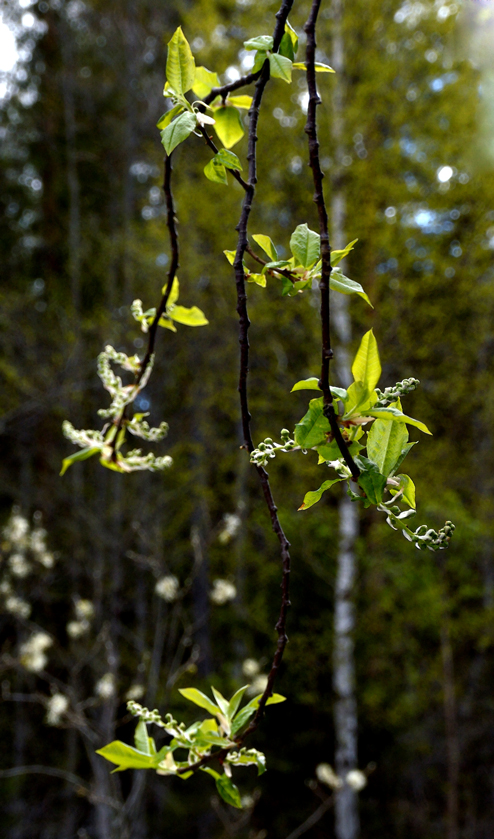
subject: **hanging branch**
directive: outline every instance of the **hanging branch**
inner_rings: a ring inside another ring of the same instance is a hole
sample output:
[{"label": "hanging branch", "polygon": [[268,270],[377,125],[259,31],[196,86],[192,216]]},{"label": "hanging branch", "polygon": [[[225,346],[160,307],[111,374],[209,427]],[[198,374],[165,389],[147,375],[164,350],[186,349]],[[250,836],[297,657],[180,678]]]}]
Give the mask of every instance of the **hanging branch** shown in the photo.
[{"label": "hanging branch", "polygon": [[341,433],[333,403],[329,381],[329,367],[333,354],[331,343],[330,320],[330,295],[331,251],[328,228],[328,219],[323,190],[323,173],[320,165],[316,110],[321,101],[317,91],[315,64],[316,42],[316,26],[321,0],[313,0],[310,14],[304,29],[307,36],[306,53],[306,69],[309,97],[307,119],[305,131],[308,136],[309,154],[309,164],[312,171],[314,184],[314,200],[318,211],[322,268],[319,286],[321,299],[320,310],[322,330],[322,353],[320,378],[318,384],[323,394],[324,414],[328,420],[335,440],[354,480],[358,479],[360,472],[351,455]]}]

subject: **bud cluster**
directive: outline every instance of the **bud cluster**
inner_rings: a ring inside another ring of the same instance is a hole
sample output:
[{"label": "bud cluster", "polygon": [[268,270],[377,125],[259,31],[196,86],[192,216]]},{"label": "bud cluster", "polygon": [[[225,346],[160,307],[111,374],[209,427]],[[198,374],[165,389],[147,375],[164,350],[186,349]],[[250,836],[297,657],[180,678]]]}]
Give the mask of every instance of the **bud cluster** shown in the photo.
[{"label": "bud cluster", "polygon": [[392,387],[388,387],[383,391],[376,387],[376,392],[378,396],[378,401],[374,407],[379,408],[387,407],[390,404],[398,399],[402,396],[411,392],[417,388],[420,383],[418,379],[411,377],[403,380]]},{"label": "bud cluster", "polygon": [[274,458],[278,452],[288,452],[293,450],[297,447],[294,440],[290,436],[290,432],[286,429],[282,429],[280,433],[282,444],[273,442],[272,438],[267,438],[251,453],[250,462],[258,466],[266,466],[270,458]]}]

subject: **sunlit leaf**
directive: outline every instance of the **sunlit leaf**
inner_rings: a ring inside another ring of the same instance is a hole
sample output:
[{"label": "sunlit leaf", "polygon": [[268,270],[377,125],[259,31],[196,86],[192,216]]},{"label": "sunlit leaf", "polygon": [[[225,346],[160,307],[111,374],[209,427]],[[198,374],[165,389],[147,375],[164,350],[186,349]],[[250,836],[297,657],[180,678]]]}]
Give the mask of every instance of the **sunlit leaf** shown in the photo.
[{"label": "sunlit leaf", "polygon": [[335,484],[345,479],[337,476],[337,478],[327,480],[320,486],[318,490],[307,492],[304,497],[303,504],[297,509],[302,510],[307,509],[317,503],[321,498],[324,492]]},{"label": "sunlit leaf", "polygon": [[218,707],[204,694],[200,691],[194,688],[185,688],[178,691],[187,699],[202,708],[213,714],[213,716],[217,715],[219,711]]},{"label": "sunlit leaf", "polygon": [[368,296],[365,292],[361,284],[348,278],[338,270],[332,270],[330,277],[330,288],[335,291],[345,294],[356,294],[361,297],[373,308],[373,306]]},{"label": "sunlit leaf", "polygon": [[166,71],[167,80],[171,87],[179,94],[183,94],[192,88],[195,78],[195,63],[193,55],[189,45],[182,31],[181,27],[178,27],[168,44]]},{"label": "sunlit leaf", "polygon": [[351,251],[358,240],[359,239],[355,239],[347,245],[344,249],[338,250],[331,250],[331,266],[334,267],[347,256],[350,251]]},{"label": "sunlit leaf", "polygon": [[220,795],[225,802],[238,809],[242,809],[242,805],[239,791],[237,787],[227,775],[224,774],[216,779],[216,787]]},{"label": "sunlit leaf", "polygon": [[270,237],[266,235],[262,234],[253,234],[252,237],[253,239],[261,248],[268,256],[272,261],[277,261],[278,257],[276,249]]},{"label": "sunlit leaf", "polygon": [[63,459],[62,464],[62,468],[60,472],[60,476],[63,476],[68,469],[72,464],[76,462],[83,461],[91,457],[100,453],[101,449],[98,447],[86,447],[76,452],[68,457]]},{"label": "sunlit leaf", "polygon": [[204,314],[198,307],[194,306],[189,308],[178,305],[175,305],[167,308],[167,315],[174,321],[188,326],[195,327],[203,326],[209,323]]},{"label": "sunlit leaf", "polygon": [[161,133],[162,143],[168,155],[193,132],[197,125],[197,119],[195,114],[187,111],[179,116],[164,129]]},{"label": "sunlit leaf", "polygon": [[223,106],[214,110],[214,114],[216,122],[214,127],[217,135],[224,146],[229,149],[237,143],[244,135],[244,128],[237,109],[231,106]]},{"label": "sunlit leaf", "polygon": [[121,770],[132,768],[140,768],[144,769],[156,767],[158,762],[157,756],[144,753],[120,741],[114,741],[96,752],[112,763],[117,764]]},{"label": "sunlit leaf", "polygon": [[194,93],[201,99],[205,97],[210,93],[212,89],[219,86],[220,82],[217,74],[202,66],[196,67],[195,72],[194,81],[192,87]]},{"label": "sunlit leaf", "polygon": [[408,432],[405,424],[396,422],[391,420],[377,420],[372,425],[367,438],[367,452],[370,459],[377,464],[381,473],[387,477],[393,472],[400,457],[404,446],[408,439]]},{"label": "sunlit leaf", "polygon": [[312,267],[319,258],[320,254],[320,236],[309,228],[306,224],[300,224],[292,234],[290,241],[290,248],[293,255],[300,265],[306,268]]},{"label": "sunlit leaf", "polygon": [[216,154],[206,165],[203,171],[207,178],[213,182],[228,185],[228,180],[225,167],[218,159]]},{"label": "sunlit leaf", "polygon": [[378,383],[381,373],[381,367],[376,339],[371,328],[363,337],[352,366],[352,371],[355,381],[361,381],[371,393]]},{"label": "sunlit leaf", "polygon": [[305,415],[295,427],[294,436],[295,443],[303,448],[310,448],[327,441],[327,433],[331,431],[328,419],[323,414],[323,398],[321,398],[311,400],[309,404],[309,409]]},{"label": "sunlit leaf", "polygon": [[228,98],[228,102],[232,105],[238,108],[247,110],[250,109],[252,102],[252,97],[248,95],[230,95]]},{"label": "sunlit leaf", "polygon": [[181,105],[177,105],[164,113],[160,119],[157,124],[157,129],[163,130],[171,123],[173,119],[179,115],[185,108]]},{"label": "sunlit leaf", "polygon": [[234,153],[226,149],[220,149],[215,158],[228,169],[233,170],[242,171],[242,165],[238,156]]},{"label": "sunlit leaf", "polygon": [[275,78],[279,78],[288,83],[291,83],[292,63],[290,59],[280,54],[270,54],[269,56],[270,70],[271,76]]},{"label": "sunlit leaf", "polygon": [[269,35],[264,35],[262,36],[258,36],[245,41],[243,45],[246,50],[262,50],[264,51],[273,49],[273,37]]},{"label": "sunlit leaf", "polygon": [[394,496],[401,490],[403,490],[402,499],[407,505],[413,509],[416,509],[415,486],[413,480],[407,475],[400,474],[395,477],[395,480],[398,480],[400,485],[398,489],[390,487],[391,494]]}]

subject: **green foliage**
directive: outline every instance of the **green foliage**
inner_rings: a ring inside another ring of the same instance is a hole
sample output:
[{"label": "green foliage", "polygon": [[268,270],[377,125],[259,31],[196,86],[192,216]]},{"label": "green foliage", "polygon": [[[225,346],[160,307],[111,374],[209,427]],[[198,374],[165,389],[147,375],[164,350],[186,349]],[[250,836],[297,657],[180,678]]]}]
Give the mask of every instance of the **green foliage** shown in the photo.
[{"label": "green foliage", "polygon": [[[168,713],[164,721],[157,710],[150,711],[131,699],[127,704],[128,710],[139,719],[134,738],[135,746],[130,746],[120,741],[114,741],[96,752],[116,766],[115,772],[131,769],[153,769],[160,775],[175,775],[187,780],[196,768],[214,778],[217,791],[226,803],[241,809],[242,805],[238,789],[231,780],[231,766],[256,766],[259,776],[266,770],[264,754],[255,749],[238,748],[239,735],[257,711],[262,694],[255,697],[240,710],[240,706],[248,685],[235,692],[230,700],[226,700],[219,691],[212,687],[214,702],[196,688],[181,689],[180,693],[189,701],[210,713],[212,717],[192,723],[188,728],[184,723],[179,723]],[[172,740],[158,750],[154,739],[148,736],[147,727],[151,722],[163,730]],[[286,700],[278,694],[273,694],[267,700],[266,705],[277,704]],[[209,762],[219,758],[223,770],[221,774],[211,768]],[[187,760],[176,760],[174,752],[186,750]]]}]

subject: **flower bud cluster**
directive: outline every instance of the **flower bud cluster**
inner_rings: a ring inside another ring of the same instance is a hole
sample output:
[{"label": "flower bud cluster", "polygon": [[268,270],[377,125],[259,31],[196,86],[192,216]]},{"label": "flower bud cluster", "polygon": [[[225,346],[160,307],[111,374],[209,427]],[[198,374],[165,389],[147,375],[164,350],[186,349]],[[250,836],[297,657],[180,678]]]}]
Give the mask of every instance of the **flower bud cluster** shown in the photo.
[{"label": "flower bud cluster", "polygon": [[142,300],[136,298],[131,305],[130,309],[131,313],[135,320],[141,324],[141,329],[143,333],[147,333],[149,329],[149,324],[153,321],[156,314],[156,308],[152,308],[144,312],[143,307]]},{"label": "flower bud cluster", "polygon": [[428,549],[432,551],[435,551],[447,548],[452,535],[455,529],[455,525],[450,521],[446,521],[444,527],[437,531],[424,525],[420,525],[415,531],[410,530],[405,523],[407,519],[412,517],[417,513],[413,509],[401,511],[398,505],[389,506],[386,504],[382,504],[377,508],[387,513],[386,521],[391,528],[395,530],[401,529],[405,538],[413,543],[417,549],[422,550]]},{"label": "flower bud cluster", "polygon": [[76,430],[68,419],[63,422],[62,428],[64,436],[76,445],[80,446],[82,448],[90,447],[91,448],[104,448],[105,442],[102,434],[100,431],[91,429],[84,429]]},{"label": "flower bud cluster", "polygon": [[[127,703],[127,710],[134,716],[140,717],[145,723],[153,723],[164,729],[165,727],[165,723],[162,718],[157,709],[151,711],[134,700],[129,700]],[[170,726],[176,724],[176,722],[169,713],[166,716],[166,724]]]},{"label": "flower bud cluster", "polygon": [[169,429],[168,423],[162,422],[159,427],[150,427],[146,420],[139,419],[139,415],[135,415],[127,425],[127,430],[134,435],[151,442],[158,442],[165,438]]},{"label": "flower bud cluster", "polygon": [[122,457],[118,459],[118,464],[122,471],[129,472],[144,470],[155,472],[168,468],[172,465],[172,458],[168,456],[157,457],[152,453],[143,456],[140,449],[136,449],[129,452],[126,457]]},{"label": "flower bud cluster", "polygon": [[297,447],[294,440],[290,438],[290,432],[286,429],[282,429],[280,434],[282,442],[281,444],[273,442],[272,438],[267,438],[251,453],[250,462],[258,466],[266,466],[270,458],[274,458],[279,451],[288,452]]},{"label": "flower bud cluster", "polygon": [[388,387],[383,391],[376,387],[376,392],[378,396],[378,401],[374,407],[379,408],[386,407],[393,402],[394,402],[402,396],[411,392],[417,388],[420,383],[418,379],[411,377],[403,380],[392,387]]}]

